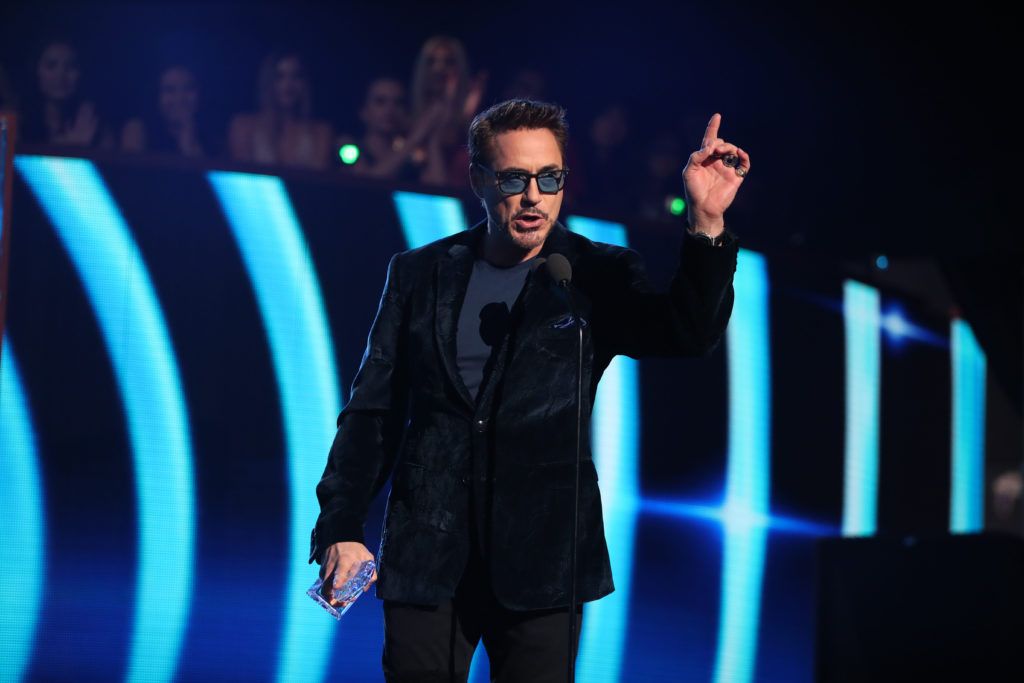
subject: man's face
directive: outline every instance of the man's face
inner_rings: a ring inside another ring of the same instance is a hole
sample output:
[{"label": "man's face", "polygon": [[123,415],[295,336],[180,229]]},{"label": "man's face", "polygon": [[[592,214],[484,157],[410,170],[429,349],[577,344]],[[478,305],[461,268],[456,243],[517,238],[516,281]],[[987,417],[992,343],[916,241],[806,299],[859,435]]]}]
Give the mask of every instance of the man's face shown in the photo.
[{"label": "man's face", "polygon": [[193,75],[185,68],[173,67],[166,70],[160,79],[159,94],[159,107],[162,115],[166,121],[183,122],[189,120],[197,113],[199,92]]},{"label": "man's face", "polygon": [[[498,188],[495,176],[485,170],[474,167],[471,176],[474,191],[483,201],[488,217],[488,228],[493,237],[517,247],[527,259],[539,252],[558,216],[563,197],[563,189],[556,194],[544,194],[540,192],[535,178],[530,178],[524,193],[506,196]],[[535,173],[563,168],[563,158],[555,136],[548,128],[514,130],[498,134],[491,142],[489,167],[495,172],[512,171]]]},{"label": "man's face", "polygon": [[405,87],[399,82],[392,79],[382,78],[373,82],[368,91],[365,103],[360,115],[362,120],[370,132],[385,135],[393,135],[399,132],[404,126],[406,115],[406,106]]}]

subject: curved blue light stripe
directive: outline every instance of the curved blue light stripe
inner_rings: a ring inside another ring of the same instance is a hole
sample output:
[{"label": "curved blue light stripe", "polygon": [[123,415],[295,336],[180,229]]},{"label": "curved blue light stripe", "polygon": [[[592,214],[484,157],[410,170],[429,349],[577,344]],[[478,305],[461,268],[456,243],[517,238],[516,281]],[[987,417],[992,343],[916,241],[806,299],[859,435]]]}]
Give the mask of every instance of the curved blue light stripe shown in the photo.
[{"label": "curved blue light stripe", "polygon": [[[707,502],[699,502],[683,499],[644,498],[642,502],[642,511],[647,514],[670,516],[685,519],[704,520],[715,523],[724,523],[726,519],[726,511],[722,506]],[[833,525],[793,517],[774,515],[752,515],[749,519],[750,524],[766,528],[770,531],[812,536],[836,536],[840,530]]]},{"label": "curved blue light stripe", "polygon": [[0,507],[4,512],[0,519],[0,563],[3,579],[0,583],[0,665],[0,682],[5,683],[21,680],[33,649],[40,610],[43,600],[42,591],[45,562],[45,514],[35,435],[32,424],[27,400],[11,343],[5,333],[2,341],[3,347],[0,353]]},{"label": "curved blue light stripe", "polygon": [[392,194],[408,248],[415,248],[435,240],[458,233],[467,227],[461,203],[453,197],[397,191]]},{"label": "curved blue light stripe", "polygon": [[718,639],[714,673],[716,683],[747,683],[752,680],[756,660],[757,640],[767,529],[761,522],[769,513],[771,389],[769,337],[767,264],[763,256],[741,248],[734,281],[735,305],[727,331],[729,387],[729,434],[725,501],[723,506],[724,540],[722,587]]},{"label": "curved blue light stripe", "polygon": [[[594,462],[599,472],[607,540],[616,590],[601,600],[586,604],[581,637],[578,668],[578,680],[613,683],[620,679],[627,634],[634,556],[635,526],[640,496],[639,477],[639,366],[637,360],[621,355],[614,357],[602,376],[595,399],[591,421],[591,439]],[[567,228],[592,240],[626,247],[628,238],[625,225],[579,216],[568,216]]]},{"label": "curved blue light stripe", "polygon": [[984,467],[987,358],[968,323],[961,319],[954,319],[951,324],[952,404],[952,447],[950,531],[956,533],[978,532],[982,530],[984,509]]},{"label": "curved blue light stripe", "polygon": [[336,432],[335,420],[341,408],[338,374],[330,331],[315,270],[302,230],[282,181],[277,177],[229,172],[209,172],[208,177],[239,248],[259,306],[272,357],[280,397],[286,442],[290,509],[288,556],[288,576],[285,588],[285,616],[277,670],[277,681],[322,681],[335,626],[304,594],[316,577],[307,566],[309,531],[320,512],[315,497],[310,495],[322,475],[324,453],[329,449]]},{"label": "curved blue light stripe", "polygon": [[134,462],[138,513],[139,559],[131,650],[126,676],[128,681],[167,681],[174,677],[191,604],[195,537],[195,509],[190,430],[178,366],[162,310],[141,254],[117,206],[93,164],[84,159],[29,156],[16,157],[16,165],[53,224],[81,278],[100,326],[125,406]]},{"label": "curved blue light stripe", "polygon": [[875,288],[852,280],[845,280],[844,285],[843,311],[845,328],[845,461],[842,529],[844,535],[870,535],[876,532],[878,479],[880,394],[881,324],[880,295]]}]

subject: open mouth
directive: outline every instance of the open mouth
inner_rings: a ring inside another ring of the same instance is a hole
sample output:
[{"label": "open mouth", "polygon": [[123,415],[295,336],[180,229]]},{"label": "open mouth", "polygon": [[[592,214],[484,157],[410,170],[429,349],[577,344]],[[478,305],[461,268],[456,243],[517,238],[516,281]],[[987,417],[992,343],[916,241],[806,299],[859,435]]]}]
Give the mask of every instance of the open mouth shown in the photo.
[{"label": "open mouth", "polygon": [[543,217],[539,215],[521,215],[513,221],[519,230],[533,230],[539,228],[543,223]]}]

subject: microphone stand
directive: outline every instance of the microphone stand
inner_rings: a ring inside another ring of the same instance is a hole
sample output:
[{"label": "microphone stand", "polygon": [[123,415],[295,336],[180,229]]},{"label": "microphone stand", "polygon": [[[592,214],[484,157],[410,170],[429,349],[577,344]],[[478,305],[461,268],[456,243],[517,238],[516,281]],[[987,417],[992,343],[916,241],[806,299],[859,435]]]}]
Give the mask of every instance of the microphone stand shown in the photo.
[{"label": "microphone stand", "polygon": [[582,411],[583,328],[580,318],[576,310],[568,280],[559,281],[559,286],[564,288],[577,334],[577,393],[576,398],[577,410],[575,445],[573,513],[572,518],[570,564],[570,591],[567,683],[575,683],[575,639],[577,626],[576,611],[576,596],[577,578],[576,574],[577,552],[577,534],[579,510],[580,482],[580,458]]}]

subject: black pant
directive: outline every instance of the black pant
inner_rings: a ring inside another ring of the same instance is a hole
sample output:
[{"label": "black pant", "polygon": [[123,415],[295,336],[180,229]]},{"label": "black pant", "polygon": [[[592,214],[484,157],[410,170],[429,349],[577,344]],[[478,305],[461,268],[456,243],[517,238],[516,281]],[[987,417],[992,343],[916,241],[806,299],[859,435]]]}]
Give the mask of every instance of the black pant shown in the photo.
[{"label": "black pant", "polygon": [[[382,663],[387,683],[443,683],[466,682],[475,648],[482,637],[490,661],[491,681],[497,683],[562,683],[566,682],[569,614],[567,607],[514,612],[501,606],[493,595],[479,549],[473,544],[469,561],[454,598],[438,606],[423,606],[387,600],[383,604],[385,633]],[[582,621],[582,603],[577,606],[577,627],[574,647],[578,650]]]}]

